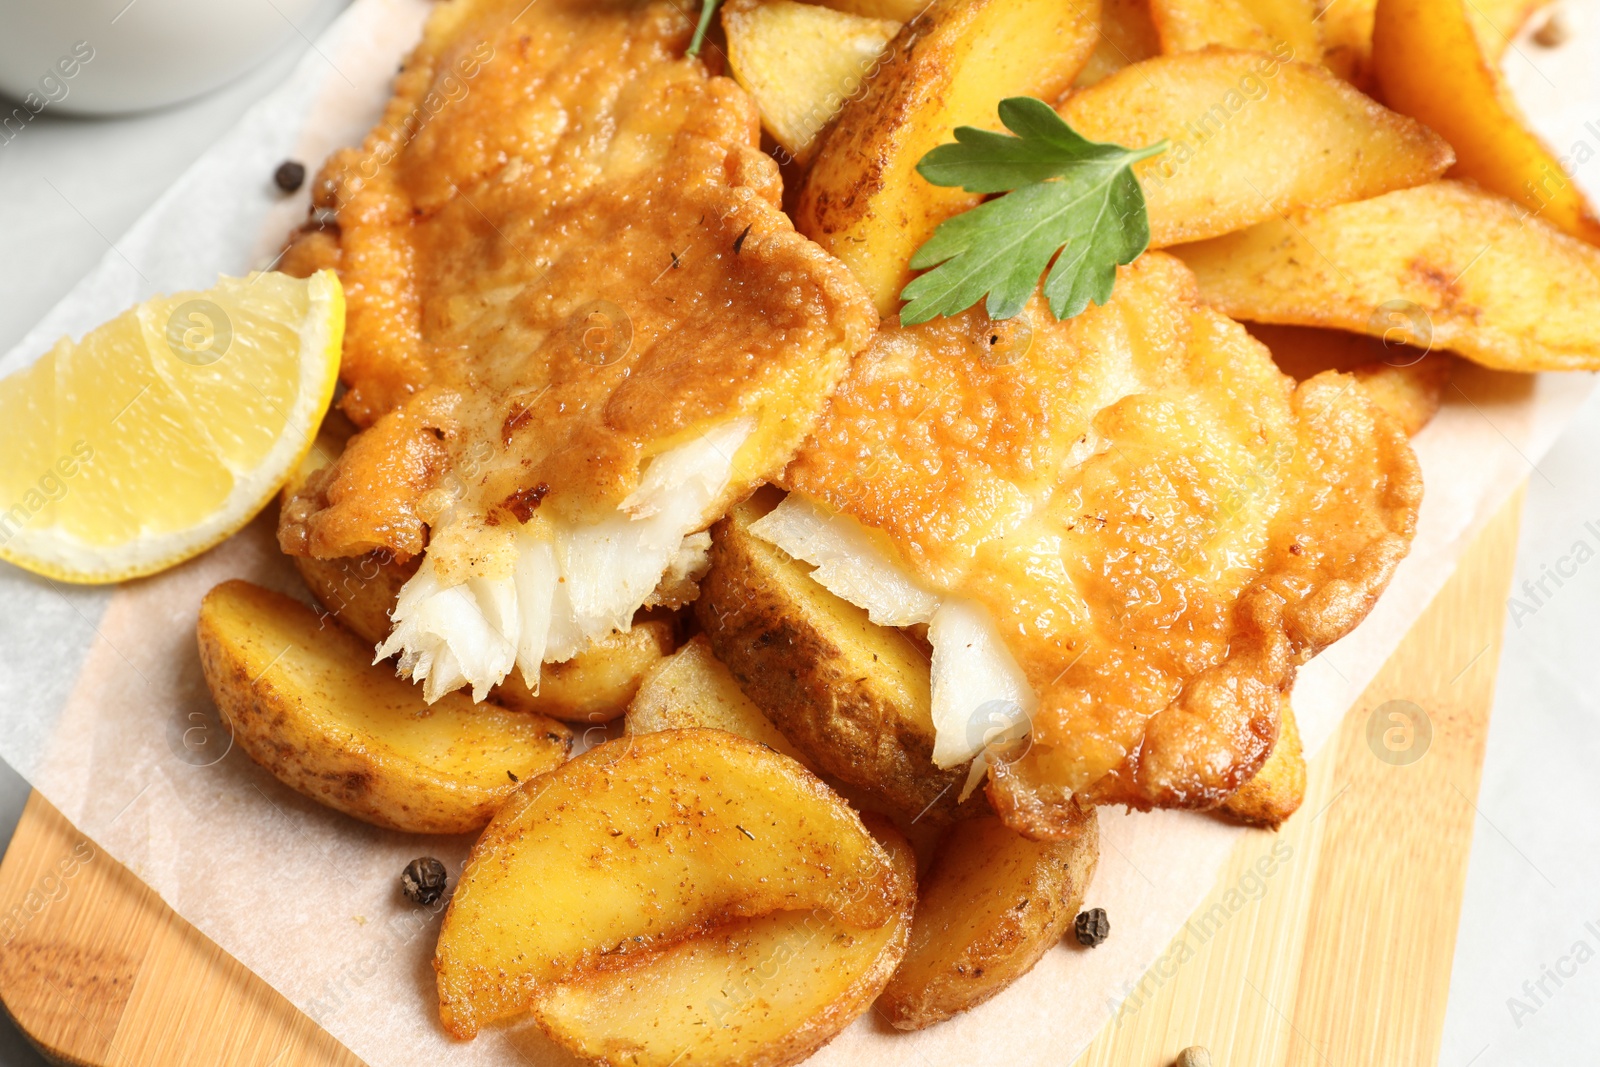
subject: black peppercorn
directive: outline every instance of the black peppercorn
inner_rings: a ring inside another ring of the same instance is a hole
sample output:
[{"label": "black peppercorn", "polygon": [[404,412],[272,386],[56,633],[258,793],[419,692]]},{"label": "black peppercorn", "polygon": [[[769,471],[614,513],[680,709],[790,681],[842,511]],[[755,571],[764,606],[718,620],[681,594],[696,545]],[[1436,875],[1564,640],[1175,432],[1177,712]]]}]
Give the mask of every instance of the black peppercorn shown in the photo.
[{"label": "black peppercorn", "polygon": [[424,906],[431,906],[443,896],[448,884],[447,872],[443,863],[433,857],[423,857],[414,860],[406,866],[401,876],[401,887],[405,896],[414,903]]},{"label": "black peppercorn", "polygon": [[305,179],[306,171],[304,164],[294,161],[285,161],[276,168],[273,179],[277,187],[284,193],[292,193],[297,191],[302,185]]},{"label": "black peppercorn", "polygon": [[1075,934],[1079,943],[1086,947],[1096,947],[1109,937],[1110,925],[1104,908],[1094,908],[1078,913],[1075,922]]}]

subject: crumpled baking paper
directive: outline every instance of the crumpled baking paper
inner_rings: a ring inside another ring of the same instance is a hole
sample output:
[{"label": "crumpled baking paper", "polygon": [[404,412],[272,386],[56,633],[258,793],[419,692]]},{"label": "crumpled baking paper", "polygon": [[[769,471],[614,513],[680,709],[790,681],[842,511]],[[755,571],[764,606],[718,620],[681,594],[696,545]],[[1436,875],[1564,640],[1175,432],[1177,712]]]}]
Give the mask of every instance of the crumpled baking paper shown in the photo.
[{"label": "crumpled baking paper", "polygon": [[[113,589],[76,589],[0,565],[0,754],[99,846],[149,883],[168,904],[375,1067],[436,1060],[467,1064],[571,1062],[527,1025],[488,1031],[470,1044],[449,1040],[438,1027],[430,962],[438,910],[411,906],[397,893],[398,873],[414,856],[436,855],[458,872],[471,841],[412,836],[377,829],[322,808],[284,787],[233,748],[204,688],[193,635],[198,603],[212,585],[236,576],[307,596],[273,543],[273,508],[243,533],[182,568]],[[379,114],[398,62],[415,41],[429,5],[421,0],[358,0],[307,54],[294,75],[199,160],[102,261],[0,364],[0,373],[24,367],[63,332],[77,335],[155,292],[208,287],[218,275],[267,265],[305,212],[305,193],[284,200],[270,186],[273,168],[288,157],[316,166],[332,149],[357,142]],[[1088,901],[1111,909],[1116,936],[1092,952],[1059,946],[1022,980],[984,1006],[924,1032],[898,1035],[869,1013],[813,1058],[819,1064],[1064,1063],[1088,1043],[1203,898],[1243,831],[1207,818],[1172,812],[1132,815],[1102,812],[1103,858]],[[1522,377],[1466,368],[1436,419],[1415,442],[1425,472],[1426,497],[1415,547],[1369,620],[1305,668],[1293,698],[1309,751],[1322,744],[1447,577],[1473,533],[1526,477],[1590,387],[1590,375]],[[1589,85],[1561,93],[1529,74],[1517,80],[1543,131],[1556,145],[1581,136],[1583,121],[1600,113],[1600,97]],[[1600,32],[1578,42],[1600,54]]]}]

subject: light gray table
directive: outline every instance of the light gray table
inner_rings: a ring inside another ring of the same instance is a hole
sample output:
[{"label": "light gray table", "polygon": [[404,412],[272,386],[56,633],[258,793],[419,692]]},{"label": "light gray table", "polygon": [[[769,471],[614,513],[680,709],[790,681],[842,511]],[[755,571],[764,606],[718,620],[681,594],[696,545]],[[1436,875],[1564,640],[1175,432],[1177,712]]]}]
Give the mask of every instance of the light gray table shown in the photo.
[{"label": "light gray table", "polygon": [[[1525,592],[1508,626],[1458,945],[1441,1066],[1466,1067],[1600,1062],[1600,900],[1600,777],[1600,556],[1600,404],[1597,397],[1531,477],[1516,587],[1560,570],[1561,585],[1547,578],[1537,606]],[[150,202],[247,107],[281,79],[304,46],[297,45],[213,96],[162,112],[115,120],[74,120],[42,115],[0,153],[0,352],[8,348],[95,263]],[[28,791],[25,783],[0,762],[0,849],[8,841]],[[8,1024],[0,1023],[0,1065],[44,1063]],[[330,0],[303,30],[312,38],[343,3]]]}]

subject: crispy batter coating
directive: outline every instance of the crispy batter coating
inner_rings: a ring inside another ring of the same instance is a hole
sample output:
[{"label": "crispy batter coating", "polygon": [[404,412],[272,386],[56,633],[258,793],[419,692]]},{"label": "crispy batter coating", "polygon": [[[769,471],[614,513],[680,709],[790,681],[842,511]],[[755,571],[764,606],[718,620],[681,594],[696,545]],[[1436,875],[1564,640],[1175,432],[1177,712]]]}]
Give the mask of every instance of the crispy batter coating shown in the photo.
[{"label": "crispy batter coating", "polygon": [[1267,345],[1280,369],[1300,381],[1329,369],[1349,373],[1359,381],[1376,404],[1395,418],[1410,437],[1420,432],[1438,412],[1459,360],[1443,350],[1430,352],[1370,336],[1311,327],[1248,324],[1249,333]]},{"label": "crispy batter coating", "polygon": [[338,270],[348,298],[342,406],[364,432],[335,466],[286,511],[279,538],[288,552],[330,558],[384,548],[411,555],[426,546],[426,527],[460,503],[492,520],[496,507],[520,521],[533,507],[579,522],[609,513],[637,485],[640,463],[718,423],[753,415],[758,429],[737,458],[730,499],[782,467],[877,320],[868,299],[845,269],[795,232],[778,207],[782,188],[775,163],[759,152],[756,110],[738,86],[683,55],[692,27],[675,5],[574,0],[452,0],[439,6],[402,72],[386,115],[361,147],[335,154],[317,181],[317,204],[338,214]]},{"label": "crispy batter coating", "polygon": [[1031,343],[1018,324],[991,324],[979,309],[905,330],[886,327],[856,362],[811,439],[785,474],[784,483],[885,532],[913,571],[934,588],[984,604],[1040,698],[1027,756],[995,768],[989,796],[1011,825],[1033,836],[1049,836],[1073,793],[1133,806],[1214,807],[1259,769],[1278,733],[1278,704],[1298,665],[1361,621],[1410,545],[1421,492],[1419,469],[1400,428],[1347,376],[1328,372],[1296,386],[1239,324],[1198,304],[1193,276],[1173,257],[1151,252],[1122,270],[1109,305],[1058,324],[1038,297],[1029,308]]}]

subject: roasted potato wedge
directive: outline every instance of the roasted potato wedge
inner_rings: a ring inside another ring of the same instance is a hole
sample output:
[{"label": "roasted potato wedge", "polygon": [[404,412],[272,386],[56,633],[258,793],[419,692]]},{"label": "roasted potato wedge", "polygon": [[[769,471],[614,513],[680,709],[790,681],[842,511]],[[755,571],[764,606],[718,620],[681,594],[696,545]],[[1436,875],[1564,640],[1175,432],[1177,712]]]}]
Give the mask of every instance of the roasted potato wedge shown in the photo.
[{"label": "roasted potato wedge", "polygon": [[524,786],[501,809],[477,843],[443,921],[435,959],[442,1025],[456,1037],[470,1038],[485,1024],[539,1007],[558,985],[627,962],[628,955],[655,953],[734,921],[778,912],[823,910],[844,924],[865,932],[895,922],[914,893],[885,848],[866,831],[858,816],[801,765],[763,746],[722,731],[696,728],[630,736],[601,745]]},{"label": "roasted potato wedge", "polygon": [[749,532],[749,526],[776,505],[777,493],[768,490],[735,507],[713,530],[712,565],[695,612],[717,658],[724,662],[742,689],[812,766],[865,792],[893,811],[913,818],[926,811],[935,821],[953,815],[967,767],[941,770],[934,765],[929,665],[925,652],[900,631],[871,624],[865,611],[832,594],[810,577],[811,567]]},{"label": "roasted potato wedge", "polygon": [[729,0],[722,10],[730,72],[756,103],[765,129],[790,158],[804,163],[810,159],[818,136],[877,65],[887,43],[901,29],[898,21],[863,17],[795,0]]},{"label": "roasted potato wedge", "polygon": [[1379,338],[1346,332],[1302,327],[1253,324],[1249,331],[1269,347],[1279,368],[1298,380],[1306,380],[1327,369],[1350,373],[1367,391],[1372,400],[1396,419],[1410,436],[1416,436],[1436,414],[1455,370],[1456,358],[1445,352],[1430,352],[1401,344],[1390,344]]},{"label": "roasted potato wedge", "polygon": [[1126,67],[1161,53],[1160,40],[1151,17],[1148,0],[1103,0],[1099,40],[1091,56],[1074,80],[1074,85],[1081,88],[1093,85]]},{"label": "roasted potato wedge", "polygon": [[[535,1020],[557,1043],[595,1062],[631,1067],[669,1067],[674,1064],[780,1067],[802,1061],[870,1007],[903,956],[911,926],[913,898],[908,894],[892,919],[876,929],[856,929],[824,911],[788,911],[731,923],[645,958],[635,958],[558,985],[536,1010]],[[890,853],[897,879],[910,886],[916,878],[909,847],[892,829],[868,825]]]},{"label": "roasted potato wedge", "polygon": [[[1373,83],[1373,17],[1378,9],[1378,0],[1320,0],[1318,22],[1322,28],[1323,60],[1328,68],[1366,93],[1377,91]],[[1550,0],[1473,0],[1467,7],[1467,18],[1485,59],[1497,67],[1513,39],[1536,11],[1550,4]]]},{"label": "roasted potato wedge", "polygon": [[1323,63],[1336,74],[1364,92],[1375,92],[1371,68],[1371,39],[1376,0],[1319,0],[1319,23],[1324,50]]},{"label": "roasted potato wedge", "polygon": [[202,603],[197,630],[201,661],[208,686],[241,749],[286,784],[318,802],[375,825],[417,833],[466,833],[483,827],[520,780],[534,777],[562,763],[570,750],[571,734],[565,726],[541,716],[475,705],[462,694],[451,694],[430,706],[423,701],[421,691],[386,668],[372,665],[370,646],[289,597],[240,581],[229,581],[211,590]]},{"label": "roasted potato wedge", "polygon": [[672,624],[662,619],[636,622],[628,632],[614,632],[594,643],[567,662],[543,664],[537,695],[527,688],[519,672],[512,672],[492,692],[491,699],[512,708],[537,712],[568,722],[596,723],[609,721],[623,714],[648,673],[674,651],[675,637]]},{"label": "roasted potato wedge", "polygon": [[1297,725],[1287,694],[1281,699],[1279,735],[1273,749],[1259,771],[1222,805],[1225,814],[1246,824],[1276,829],[1301,806],[1305,794],[1307,769]]},{"label": "roasted potato wedge", "polygon": [[1525,125],[1491,58],[1485,52],[1468,16],[1466,0],[1378,0],[1373,30],[1372,67],[1378,84],[1388,105],[1425,123],[1448,140],[1457,154],[1456,176],[1471,179],[1488,190],[1510,198],[1556,227],[1589,243],[1600,243],[1600,217],[1553,154]]},{"label": "roasted potato wedge", "polygon": [[346,628],[374,647],[383,642],[392,627],[391,614],[402,587],[416,571],[420,557],[401,562],[385,550],[364,555],[323,560],[305,556],[290,557],[306,586],[322,607]]},{"label": "roasted potato wedge", "polygon": [[663,730],[702,727],[719,729],[761,743],[804,764],[808,762],[744,693],[725,665],[716,658],[706,637],[700,633],[649,671],[628,709],[626,723],[628,734],[656,733]]},{"label": "roasted potato wedge", "polygon": [[1278,54],[1282,58],[1318,64],[1322,57],[1322,42],[1317,26],[1316,0],[1148,0],[1163,54],[1181,54],[1214,46]]},{"label": "roasted potato wedge", "polygon": [[[1320,0],[1319,24],[1322,32],[1325,65],[1366,92],[1377,92],[1371,67],[1373,30],[1377,0]],[[1526,21],[1551,0],[1472,0],[1466,12],[1482,53],[1491,65],[1497,66],[1511,42]]]},{"label": "roasted potato wedge", "polygon": [[904,958],[877,1004],[893,1026],[905,1030],[921,1029],[985,1002],[1030,970],[1072,924],[1098,861],[1098,824],[1095,809],[1083,805],[1079,832],[1069,840],[1042,843],[1023,838],[992,816],[964,821],[952,828],[932,866],[921,882],[910,942]]},{"label": "roasted potato wedge", "polygon": [[796,228],[846,263],[871,294],[881,315],[893,314],[899,306],[899,292],[910,279],[909,258],[941,222],[982,199],[961,189],[933,186],[914,172],[923,154],[951,139],[956,125],[999,129],[998,102],[1005,97],[1027,95],[1053,101],[1068,87],[1098,42],[1099,0],[1065,3],[1054,0],[935,0],[890,42],[885,59],[825,136],[800,189],[795,214]]},{"label": "roasted potato wedge", "polygon": [[1433,181],[1444,173],[1454,159],[1447,143],[1418,122],[1383,108],[1322,68],[1253,53],[1216,49],[1145,60],[1071,96],[1058,110],[1069,124],[1088,139],[1135,146],[1171,140],[1169,151],[1134,166],[1145,194],[1152,248],[1220,236],[1295,211],[1363,199]]},{"label": "roasted potato wedge", "polygon": [[779,731],[753,701],[747,697],[724,663],[717,659],[704,635],[698,634],[649,673],[627,713],[627,729],[630,734],[700,726],[721,729],[758,742],[795,759],[820,776],[837,793],[862,813],[880,815],[890,820],[915,850],[920,871],[929,861],[947,826],[942,818],[917,819],[884,803],[872,793],[821,772]]},{"label": "roasted potato wedge", "polygon": [[1600,369],[1600,336],[1593,325],[1600,300],[1600,251],[1524,214],[1516,204],[1465,184],[1444,181],[1367,200],[1303,213],[1216,239],[1173,249],[1195,272],[1204,300],[1233,317],[1247,321],[1337,328],[1449,350],[1486,366],[1517,371]]}]

